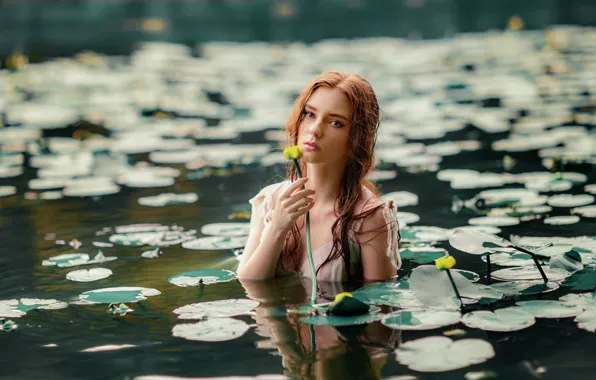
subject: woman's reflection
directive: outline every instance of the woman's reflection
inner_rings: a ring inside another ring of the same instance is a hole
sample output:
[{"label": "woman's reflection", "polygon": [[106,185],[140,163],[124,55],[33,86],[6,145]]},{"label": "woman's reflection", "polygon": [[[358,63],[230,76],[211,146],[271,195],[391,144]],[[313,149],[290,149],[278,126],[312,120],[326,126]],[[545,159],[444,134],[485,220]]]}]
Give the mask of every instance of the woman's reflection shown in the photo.
[{"label": "woman's reflection", "polygon": [[[310,286],[307,279],[292,276],[264,281],[241,280],[248,297],[260,303],[254,318],[258,326],[255,332],[265,339],[257,343],[257,348],[277,350],[282,358],[282,364],[287,375],[303,378],[332,379],[381,379],[381,370],[387,359],[387,354],[397,347],[400,332],[388,328],[379,322],[367,325],[339,327],[325,326],[312,326],[299,322],[300,315],[286,313],[287,309],[293,309],[305,304],[310,297],[307,290]],[[326,296],[318,302],[327,302],[344,289],[341,283],[320,283],[321,293]]]}]

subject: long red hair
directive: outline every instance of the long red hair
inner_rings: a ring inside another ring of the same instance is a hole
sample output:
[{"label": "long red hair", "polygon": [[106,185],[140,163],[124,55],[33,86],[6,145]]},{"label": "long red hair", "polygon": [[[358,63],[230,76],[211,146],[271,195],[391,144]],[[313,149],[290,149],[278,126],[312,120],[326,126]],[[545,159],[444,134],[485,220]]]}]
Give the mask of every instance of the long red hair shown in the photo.
[{"label": "long red hair", "polygon": [[[347,94],[352,106],[352,118],[349,128],[349,139],[350,143],[349,156],[344,170],[340,194],[335,203],[335,212],[339,217],[332,226],[333,244],[331,252],[325,261],[317,270],[330,261],[342,257],[345,263],[345,267],[350,280],[357,276],[350,271],[350,239],[349,232],[353,230],[354,221],[365,219],[383,205],[378,206],[355,215],[355,208],[361,198],[363,185],[375,194],[379,194],[375,185],[366,179],[374,167],[374,149],[381,115],[376,95],[368,81],[355,74],[339,72],[326,72],[315,78],[302,92],[296,100],[286,126],[289,137],[289,145],[297,145],[300,126],[304,117],[305,107],[311,95],[320,87],[326,87],[338,89]],[[301,226],[295,225],[286,239],[281,254],[281,262],[284,269],[289,262],[294,267],[298,266],[298,257],[297,253],[300,246],[300,230]],[[287,170],[289,180],[297,180],[297,174],[294,165],[290,163]],[[303,175],[307,176],[307,168],[304,162],[299,161]]]}]

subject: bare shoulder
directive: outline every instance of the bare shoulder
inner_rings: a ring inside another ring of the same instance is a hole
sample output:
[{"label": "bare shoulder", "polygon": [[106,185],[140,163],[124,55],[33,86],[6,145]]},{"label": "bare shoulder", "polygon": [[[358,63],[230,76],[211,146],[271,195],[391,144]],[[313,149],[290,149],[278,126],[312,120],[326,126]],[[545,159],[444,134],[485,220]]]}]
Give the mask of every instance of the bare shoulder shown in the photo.
[{"label": "bare shoulder", "polygon": [[387,222],[384,211],[385,204],[379,196],[367,188],[363,188],[360,201],[356,205],[354,214],[357,215],[361,214],[363,217],[359,223],[359,228],[357,228],[362,235],[364,240],[368,240],[373,236],[387,231]]}]

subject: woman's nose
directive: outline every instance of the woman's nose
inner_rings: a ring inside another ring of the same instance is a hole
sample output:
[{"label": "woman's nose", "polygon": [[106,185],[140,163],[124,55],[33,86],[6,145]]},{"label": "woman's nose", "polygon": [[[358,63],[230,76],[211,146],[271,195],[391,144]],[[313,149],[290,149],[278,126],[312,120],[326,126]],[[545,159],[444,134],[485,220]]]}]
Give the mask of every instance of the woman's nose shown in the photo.
[{"label": "woman's nose", "polygon": [[313,122],[310,127],[309,129],[309,133],[312,135],[317,136],[315,137],[320,138],[322,135],[321,121],[320,121],[316,120],[318,121]]}]

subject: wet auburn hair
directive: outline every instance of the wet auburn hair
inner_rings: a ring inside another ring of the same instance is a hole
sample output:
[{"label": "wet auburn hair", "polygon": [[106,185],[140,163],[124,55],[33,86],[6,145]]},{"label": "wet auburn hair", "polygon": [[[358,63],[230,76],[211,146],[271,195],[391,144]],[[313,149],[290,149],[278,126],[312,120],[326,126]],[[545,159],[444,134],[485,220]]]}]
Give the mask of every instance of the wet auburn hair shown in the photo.
[{"label": "wet auburn hair", "polygon": [[[355,208],[361,198],[361,189],[363,185],[378,196],[378,189],[366,178],[374,168],[374,150],[381,114],[376,96],[369,82],[355,74],[339,72],[325,72],[314,79],[301,93],[296,100],[287,122],[286,127],[289,137],[288,145],[297,145],[301,124],[304,118],[306,104],[312,94],[320,87],[334,88],[343,91],[348,97],[352,107],[352,119],[349,126],[349,155],[343,176],[340,194],[335,203],[335,213],[339,216],[332,226],[333,244],[329,255],[317,271],[324,265],[333,260],[342,257],[344,261],[349,281],[355,279],[363,274],[350,273],[350,239],[349,232],[353,230],[354,222],[368,217],[384,205],[372,208],[355,215]],[[286,239],[281,254],[281,264],[285,271],[287,263],[296,268],[299,260],[297,253],[300,246],[300,229],[304,222],[304,216],[301,220],[302,225],[295,225]],[[294,164],[290,162],[287,170],[289,179],[293,181],[298,178]],[[303,175],[307,176],[307,168],[304,162],[299,160],[300,165]],[[385,232],[390,228],[400,228],[396,226],[383,226],[378,232]]]}]

